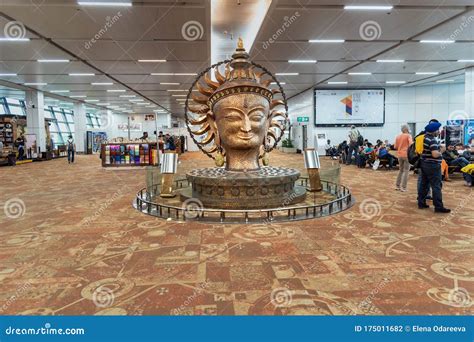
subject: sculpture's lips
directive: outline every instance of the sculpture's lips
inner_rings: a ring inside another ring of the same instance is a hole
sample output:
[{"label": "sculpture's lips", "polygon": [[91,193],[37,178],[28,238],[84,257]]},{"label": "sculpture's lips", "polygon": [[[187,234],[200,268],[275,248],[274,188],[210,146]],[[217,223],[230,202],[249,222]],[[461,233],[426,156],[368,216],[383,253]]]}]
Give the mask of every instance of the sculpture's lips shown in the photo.
[{"label": "sculpture's lips", "polygon": [[254,135],[252,134],[248,135],[238,135],[237,137],[240,139],[244,140],[248,140],[252,139]]}]

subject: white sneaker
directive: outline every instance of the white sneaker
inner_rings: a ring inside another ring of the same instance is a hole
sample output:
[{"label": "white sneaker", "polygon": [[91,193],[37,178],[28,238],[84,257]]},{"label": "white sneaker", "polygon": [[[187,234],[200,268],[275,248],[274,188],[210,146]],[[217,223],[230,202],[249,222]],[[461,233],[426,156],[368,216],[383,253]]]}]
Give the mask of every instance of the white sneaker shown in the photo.
[{"label": "white sneaker", "polygon": [[407,192],[407,189],[402,188],[398,189],[402,192]]}]

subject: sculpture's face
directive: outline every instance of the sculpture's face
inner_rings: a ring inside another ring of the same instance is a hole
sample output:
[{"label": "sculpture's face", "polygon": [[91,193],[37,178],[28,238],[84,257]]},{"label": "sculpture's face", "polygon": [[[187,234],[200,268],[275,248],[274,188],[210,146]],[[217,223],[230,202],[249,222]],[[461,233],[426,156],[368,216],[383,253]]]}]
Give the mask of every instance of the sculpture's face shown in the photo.
[{"label": "sculpture's face", "polygon": [[229,96],[216,103],[213,109],[215,123],[222,145],[226,151],[235,150],[244,150],[259,149],[264,140],[268,128],[269,106],[268,100],[263,97],[256,94],[241,94]]}]

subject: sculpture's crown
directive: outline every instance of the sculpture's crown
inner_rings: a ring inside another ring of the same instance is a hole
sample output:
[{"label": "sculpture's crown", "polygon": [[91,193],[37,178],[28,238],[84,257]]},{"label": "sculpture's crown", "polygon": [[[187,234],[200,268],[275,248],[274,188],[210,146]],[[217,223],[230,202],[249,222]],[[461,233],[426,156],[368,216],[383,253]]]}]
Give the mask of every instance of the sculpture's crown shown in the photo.
[{"label": "sculpture's crown", "polygon": [[214,92],[209,98],[208,105],[211,109],[217,101],[225,97],[232,95],[243,93],[254,93],[263,96],[271,103],[273,95],[272,91],[268,88],[269,82],[261,80],[262,73],[256,73],[253,68],[252,64],[249,60],[249,55],[243,46],[243,42],[241,38],[239,38],[236,50],[232,56],[232,59],[225,73],[224,81]]}]

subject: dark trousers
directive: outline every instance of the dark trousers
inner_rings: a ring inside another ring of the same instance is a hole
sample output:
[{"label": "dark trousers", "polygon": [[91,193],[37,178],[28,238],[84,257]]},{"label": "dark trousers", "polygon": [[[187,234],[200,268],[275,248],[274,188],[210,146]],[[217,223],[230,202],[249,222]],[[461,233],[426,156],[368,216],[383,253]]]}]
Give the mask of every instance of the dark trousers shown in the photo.
[{"label": "dark trousers", "polygon": [[459,157],[451,161],[450,166],[460,166],[462,168],[468,165],[469,165],[469,161],[465,158],[463,157]]},{"label": "dark trousers", "polygon": [[463,173],[463,176],[466,182],[470,183],[472,187],[474,185],[473,180],[474,177],[471,175],[467,173]]},{"label": "dark trousers", "polygon": [[430,188],[432,189],[433,205],[434,203],[435,208],[444,208],[442,197],[442,181],[441,164],[437,163],[433,163],[421,161],[421,165],[420,172],[421,181],[420,185],[418,189],[418,205],[422,205],[427,204],[425,200]]},{"label": "dark trousers", "polygon": [[67,153],[68,162],[73,163],[74,161],[75,151],[73,150],[69,150],[68,148],[68,155]]},{"label": "dark trousers", "polygon": [[390,169],[393,168],[394,163],[396,159],[394,156],[389,153],[388,154],[382,157],[379,158],[382,159],[387,159],[389,164],[389,167]]},{"label": "dark trousers", "polygon": [[350,143],[349,146],[349,150],[346,161],[346,165],[347,163],[348,165],[352,163],[352,157],[355,153],[356,159],[356,163],[357,165],[358,153],[358,147],[357,143]]}]

